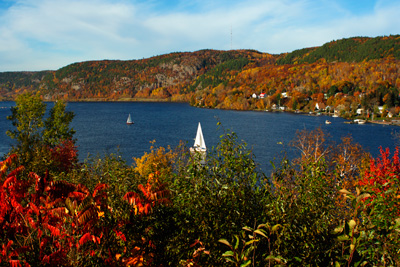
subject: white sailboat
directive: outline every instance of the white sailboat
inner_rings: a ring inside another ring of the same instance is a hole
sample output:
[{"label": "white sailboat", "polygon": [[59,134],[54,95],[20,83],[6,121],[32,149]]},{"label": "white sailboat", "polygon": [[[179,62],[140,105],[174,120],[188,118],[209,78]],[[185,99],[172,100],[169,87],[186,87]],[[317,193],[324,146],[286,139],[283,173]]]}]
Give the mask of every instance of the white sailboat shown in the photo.
[{"label": "white sailboat", "polygon": [[131,118],[131,115],[129,114],[128,118],[126,123],[129,124],[134,124],[134,123]]},{"label": "white sailboat", "polygon": [[206,146],[203,135],[200,122],[199,122],[196,136],[194,144],[194,146],[190,148],[191,153],[198,153],[201,158],[201,163],[203,164],[205,163],[206,149],[207,151]]}]

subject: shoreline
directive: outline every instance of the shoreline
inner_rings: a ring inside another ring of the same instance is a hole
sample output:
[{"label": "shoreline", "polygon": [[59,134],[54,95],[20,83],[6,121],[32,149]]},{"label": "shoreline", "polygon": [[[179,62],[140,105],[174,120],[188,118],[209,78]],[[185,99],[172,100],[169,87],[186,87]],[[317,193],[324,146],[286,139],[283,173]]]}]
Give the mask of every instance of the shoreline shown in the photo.
[{"label": "shoreline", "polygon": [[372,123],[376,124],[385,125],[400,126],[400,120],[390,121],[378,121],[374,120],[376,121],[367,121],[367,123]]},{"label": "shoreline", "polygon": [[[126,97],[126,98],[113,99],[101,98],[92,98],[78,99],[64,100],[67,102],[149,102],[147,103],[156,102],[186,103],[189,104],[189,101],[177,101],[170,98],[163,99],[159,98],[160,99],[154,98],[137,98],[133,97],[133,98]],[[298,111],[276,110],[260,110],[255,109],[253,110],[237,110],[240,111],[257,111],[262,112],[281,113],[290,113],[299,115],[318,116],[324,116],[331,117],[333,115],[322,112],[308,112]],[[400,126],[400,118],[387,121],[385,120],[366,120],[366,123],[370,123],[382,125]],[[347,119],[339,116],[341,118],[345,119],[345,123],[353,124],[351,123],[358,124],[353,122],[355,118],[351,119]],[[8,100],[2,99],[0,102],[5,102],[16,101],[14,100]],[[198,108],[209,108],[207,107],[192,106]],[[55,102],[50,100],[49,100],[43,102]],[[0,107],[1,108],[5,107]]]}]

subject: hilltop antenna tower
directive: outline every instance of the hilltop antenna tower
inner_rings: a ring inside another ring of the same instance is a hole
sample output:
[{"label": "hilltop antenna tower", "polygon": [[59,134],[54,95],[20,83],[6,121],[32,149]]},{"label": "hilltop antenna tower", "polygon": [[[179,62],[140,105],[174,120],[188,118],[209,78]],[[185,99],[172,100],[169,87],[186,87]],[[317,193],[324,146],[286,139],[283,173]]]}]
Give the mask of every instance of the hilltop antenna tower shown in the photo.
[{"label": "hilltop antenna tower", "polygon": [[230,41],[231,49],[232,51],[232,25],[231,23],[231,27],[230,31],[231,29],[230,33],[231,41],[230,39],[231,43]]}]

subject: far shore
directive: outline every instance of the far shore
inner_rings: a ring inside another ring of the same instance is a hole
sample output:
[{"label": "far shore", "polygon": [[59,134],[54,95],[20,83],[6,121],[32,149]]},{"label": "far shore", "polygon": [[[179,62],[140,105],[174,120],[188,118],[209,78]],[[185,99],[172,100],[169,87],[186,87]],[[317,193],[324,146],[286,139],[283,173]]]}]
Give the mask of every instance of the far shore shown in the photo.
[{"label": "far shore", "polygon": [[372,123],[384,125],[393,125],[400,126],[400,120],[384,121],[386,120],[381,121],[377,121],[376,120],[372,121],[367,121],[368,123]]},{"label": "far shore", "polygon": [[[167,98],[163,99],[159,98],[137,98],[135,97],[131,98],[125,97],[127,98],[121,98],[115,99],[97,97],[97,98],[72,99],[66,100],[68,102],[150,102],[164,102],[185,103],[189,103],[186,101],[181,101],[171,100],[171,98]],[[400,118],[398,119],[395,118],[391,120],[366,120],[366,123],[371,123],[383,125],[389,125],[400,126]],[[259,111],[278,112],[276,113],[283,112],[288,112],[297,114],[302,115],[313,115],[318,116],[317,112],[312,113],[300,111],[292,111],[270,110],[242,110],[245,111]],[[331,114],[321,112],[320,115],[331,116]],[[0,99],[0,101],[15,101],[8,99]],[[346,123],[351,123],[354,119],[345,119],[349,121]],[[45,100],[45,102],[54,102],[51,100]]]},{"label": "far shore", "polygon": [[169,99],[165,99],[145,98],[120,98],[116,99],[102,98],[85,98],[83,99],[72,99],[67,101],[70,102],[173,102]]}]

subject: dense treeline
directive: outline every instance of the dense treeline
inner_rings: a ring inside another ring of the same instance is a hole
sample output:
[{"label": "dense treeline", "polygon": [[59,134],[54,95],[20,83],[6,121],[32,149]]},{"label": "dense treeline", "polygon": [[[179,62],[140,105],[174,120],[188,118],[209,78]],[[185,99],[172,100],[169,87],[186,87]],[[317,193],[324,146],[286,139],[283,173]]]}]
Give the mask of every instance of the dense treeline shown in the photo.
[{"label": "dense treeline", "polygon": [[291,145],[300,151],[298,158],[291,161],[284,159],[276,167],[273,173],[267,176],[260,171],[245,143],[240,143],[234,133],[225,131],[217,147],[208,152],[205,164],[200,164],[197,155],[189,153],[184,145],[175,149],[154,147],[140,158],[136,158],[134,166],[129,166],[117,155],[109,155],[102,158],[89,158],[83,162],[78,162],[73,130],[69,126],[74,114],[65,110],[65,104],[62,100],[54,104],[47,120],[43,117],[45,106],[38,95],[24,94],[18,97],[10,119],[15,127],[6,133],[17,141],[0,166],[0,264],[6,266],[399,266],[400,252],[400,163],[397,149],[391,158],[388,150],[382,150],[379,158],[373,159],[348,137],[337,144],[330,144],[328,137],[321,129],[299,131]]},{"label": "dense treeline", "polygon": [[300,49],[292,52],[277,60],[278,64],[314,63],[320,60],[331,62],[360,62],[366,60],[380,59],[383,58],[392,57],[400,59],[400,51],[398,48],[400,44],[400,36],[394,34],[394,36],[370,38],[364,37],[357,37],[338,40],[327,43],[320,47]]},{"label": "dense treeline", "polygon": [[359,116],[363,118],[398,116],[400,108],[398,107],[400,82],[399,62],[400,58],[400,35],[373,38],[361,37],[343,39],[327,43],[320,47],[302,49],[279,55],[271,55],[252,50],[221,51],[209,50],[182,53],[178,52],[140,60],[120,61],[110,60],[83,62],[71,64],[56,71],[33,74],[9,73],[0,73],[0,88],[3,99],[28,91],[39,92],[45,100],[123,100],[146,99],[176,101],[185,101],[197,106],[216,108],[246,110],[254,109],[265,110],[275,109],[309,111],[335,111],[338,115],[348,117]]}]

